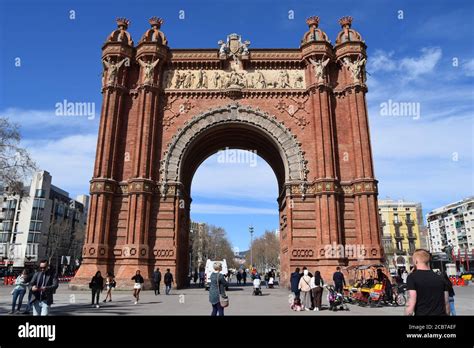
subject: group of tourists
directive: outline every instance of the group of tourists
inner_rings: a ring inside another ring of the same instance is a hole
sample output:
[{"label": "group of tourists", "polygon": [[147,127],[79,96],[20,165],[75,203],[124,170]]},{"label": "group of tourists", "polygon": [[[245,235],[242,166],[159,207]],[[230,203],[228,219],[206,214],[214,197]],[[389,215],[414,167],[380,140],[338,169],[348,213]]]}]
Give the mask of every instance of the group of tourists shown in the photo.
[{"label": "group of tourists", "polygon": [[[107,273],[105,280],[105,285],[100,271],[97,271],[89,284],[89,287],[92,292],[92,306],[100,309],[99,302],[99,298],[100,294],[105,288],[106,292],[106,296],[103,302],[112,302],[112,290],[116,287],[116,283],[113,274]],[[140,293],[143,287],[145,281],[139,269],[131,279],[134,281],[133,290],[134,304],[138,304],[140,297]],[[155,296],[160,294],[160,288],[162,276],[159,268],[157,268],[152,277],[152,283]],[[164,276],[165,291],[166,295],[169,295],[174,281],[173,276],[169,268]]]},{"label": "group of tourists", "polygon": [[[405,315],[455,315],[454,298],[455,294],[451,282],[446,274],[441,275],[432,271],[430,267],[430,253],[423,249],[417,249],[413,255],[414,266],[410,272],[402,273],[401,281],[406,282],[408,294],[408,301],[405,311]],[[57,273],[50,267],[47,260],[42,260],[34,273],[24,270],[16,279],[12,293],[12,302],[10,314],[21,312],[24,298],[27,294],[27,303],[22,314],[29,314],[31,310],[35,316],[45,316],[49,314],[51,304],[58,285]],[[290,277],[291,289],[294,296],[291,306],[293,310],[318,311],[322,310],[322,300],[325,284],[320,272],[316,270],[312,273],[305,267],[301,270],[297,267]],[[209,300],[212,307],[211,316],[224,315],[224,309],[230,303],[225,291],[228,284],[225,275],[221,273],[223,265],[219,262],[215,262],[213,266],[214,270],[210,277]],[[97,271],[90,281],[92,307],[99,308],[100,295],[104,289],[106,293],[103,303],[112,302],[112,291],[117,285],[113,274],[108,272],[103,279],[101,272]],[[174,281],[171,271],[167,269],[163,277],[158,267],[151,278],[155,296],[160,294],[160,289],[162,278],[164,282],[166,295],[170,294]],[[134,283],[133,288],[134,303],[138,304],[145,280],[138,269],[131,279]],[[340,267],[336,267],[332,280],[334,284],[335,291],[342,294],[346,281]],[[391,296],[392,285],[390,278],[378,268],[376,281],[385,285],[387,296]],[[236,274],[238,284],[245,284],[247,275],[244,269]],[[269,279],[274,278],[274,273],[269,273],[264,277]]]},{"label": "group of tourists", "polygon": [[[49,267],[49,262],[46,260],[42,260],[39,265],[39,267],[35,272],[29,273],[26,269],[16,278],[13,290],[12,291],[12,306],[9,314],[15,314],[15,312],[25,314],[30,314],[31,308],[34,316],[48,316],[50,307],[53,302],[53,296],[58,286],[58,278],[56,272]],[[24,297],[28,291],[26,308],[21,312]]]},{"label": "group of tourists", "polygon": [[[406,315],[426,316],[429,315],[441,316],[450,315],[456,315],[454,303],[454,299],[455,293],[451,282],[446,273],[436,273],[430,267],[431,255],[427,250],[421,249],[416,249],[413,255],[414,266],[409,273],[405,270],[399,273],[395,280],[399,283],[406,283],[408,295],[408,299],[405,311]],[[291,305],[291,309],[298,311],[304,310],[308,311],[312,310],[317,311],[321,310],[321,301],[324,288],[324,282],[319,271],[316,270],[313,276],[305,266],[301,273],[298,267],[290,276],[291,290],[294,296]],[[383,269],[377,269],[376,276],[372,279],[374,283],[382,284],[386,297],[390,303],[393,299],[393,286],[390,277],[381,270]],[[333,277],[334,288],[336,293],[343,294],[346,281],[340,267],[336,267]]]},{"label": "group of tourists", "polygon": [[[322,298],[324,282],[319,271],[316,270],[313,276],[306,267],[303,267],[303,271],[301,274],[298,266],[290,276],[291,291],[293,292],[294,298],[290,307],[295,310],[304,310],[308,311],[310,310],[319,311],[322,307]],[[342,273],[342,280],[344,279]]]}]

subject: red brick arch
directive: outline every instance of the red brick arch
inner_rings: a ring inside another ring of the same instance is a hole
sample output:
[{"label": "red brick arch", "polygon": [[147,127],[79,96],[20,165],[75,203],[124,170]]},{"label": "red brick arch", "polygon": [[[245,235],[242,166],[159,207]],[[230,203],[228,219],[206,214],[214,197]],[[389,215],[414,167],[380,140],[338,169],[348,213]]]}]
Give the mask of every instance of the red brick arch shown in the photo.
[{"label": "red brick arch", "polygon": [[[184,286],[188,270],[189,194],[192,178],[197,168],[208,156],[225,147],[255,150],[274,170],[280,187],[278,200],[282,284],[288,284],[290,271],[297,266],[320,270],[326,278],[338,266],[382,261],[377,201],[377,182],[374,177],[366,101],[365,72],[366,46],[359,33],[351,28],[351,17],[341,18],[342,30],[333,46],[318,25],[320,18],[310,17],[307,22],[309,26],[298,49],[267,49],[249,48],[250,43],[233,33],[215,49],[172,49],[160,27],[163,21],[155,17],[150,20],[151,27],[135,46],[127,31],[128,21],[119,18],[119,28],[110,35],[103,47],[103,101],[95,165],[90,187],[91,203],[82,265],[72,286],[86,285],[97,270],[114,272],[120,286],[128,287],[137,268],[148,280],[156,267],[172,269],[179,286]],[[348,245],[358,253],[340,253]]]}]

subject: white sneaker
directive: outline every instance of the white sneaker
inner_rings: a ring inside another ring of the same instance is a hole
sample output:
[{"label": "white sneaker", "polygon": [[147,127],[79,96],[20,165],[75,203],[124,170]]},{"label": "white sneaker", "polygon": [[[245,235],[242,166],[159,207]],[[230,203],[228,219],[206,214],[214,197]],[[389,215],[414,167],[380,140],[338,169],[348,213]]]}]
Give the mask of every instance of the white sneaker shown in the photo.
[{"label": "white sneaker", "polygon": [[305,311],[310,311],[310,309],[309,308],[305,308]]},{"label": "white sneaker", "polygon": [[134,303],[135,305],[138,304],[138,301],[135,301]]},{"label": "white sneaker", "polygon": [[314,311],[319,311],[319,307],[318,309],[317,307],[312,310]]},{"label": "white sneaker", "polygon": [[100,307],[97,303],[96,308],[100,308]]}]

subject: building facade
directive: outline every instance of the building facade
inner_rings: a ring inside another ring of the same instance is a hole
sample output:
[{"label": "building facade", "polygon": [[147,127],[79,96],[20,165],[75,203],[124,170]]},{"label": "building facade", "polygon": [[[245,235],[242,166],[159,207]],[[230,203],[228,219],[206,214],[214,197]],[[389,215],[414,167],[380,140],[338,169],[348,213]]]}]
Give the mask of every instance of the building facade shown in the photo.
[{"label": "building facade", "polygon": [[[82,203],[70,198],[68,193],[52,184],[52,176],[46,171],[34,173],[30,186],[24,188],[19,192],[9,192],[8,187],[1,194],[2,205],[0,216],[0,255],[4,266],[23,267],[35,264],[39,259],[48,258],[55,267],[59,267],[66,259],[68,264],[81,257],[81,251],[85,233],[86,221],[85,207]],[[81,198],[86,201],[85,197]]]},{"label": "building facade", "polygon": [[85,287],[96,270],[113,272],[122,286],[129,286],[131,277],[139,268],[148,280],[155,268],[170,268],[176,276],[178,287],[185,285],[189,266],[190,197],[192,178],[199,165],[209,156],[224,148],[255,150],[274,169],[279,188],[278,202],[280,239],[281,283],[287,285],[292,268],[305,266],[320,269],[324,276],[330,276],[335,267],[360,263],[359,255],[327,252],[327,245],[363,245],[365,263],[380,262],[383,258],[380,236],[377,201],[377,183],[374,173],[365,95],[367,91],[365,72],[366,45],[360,34],[352,28],[352,17],[342,17],[339,22],[342,28],[333,44],[319,26],[319,18],[315,16],[307,19],[308,28],[297,49],[266,49],[250,48],[250,43],[237,34],[222,35],[215,49],[172,49],[161,29],[162,19],[154,17],[149,20],[151,28],[145,32],[136,46],[128,30],[129,20],[122,18],[117,19],[118,28],[108,36],[102,48],[104,70],[102,81],[103,102],[95,166],[90,188],[91,202],[86,241],[83,251],[83,263],[72,285]]},{"label": "building facade", "polygon": [[381,223],[382,235],[382,242],[386,257],[386,261],[390,268],[405,267],[411,263],[411,256],[415,250],[421,247],[422,238],[423,222],[422,207],[420,203],[409,202],[401,200],[397,201],[393,200],[379,200],[379,214]]},{"label": "building facade", "polygon": [[469,197],[460,201],[452,203],[436,209],[427,214],[427,223],[430,241],[430,250],[433,252],[444,252],[446,247],[451,247],[454,255],[470,253],[474,250],[474,197]]}]

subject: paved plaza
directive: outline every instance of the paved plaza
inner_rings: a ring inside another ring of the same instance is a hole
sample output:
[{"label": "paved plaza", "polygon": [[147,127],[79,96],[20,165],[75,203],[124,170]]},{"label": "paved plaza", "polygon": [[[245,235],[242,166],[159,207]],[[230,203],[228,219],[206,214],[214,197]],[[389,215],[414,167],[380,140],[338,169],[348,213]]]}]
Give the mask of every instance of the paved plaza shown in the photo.
[{"label": "paved plaza", "polygon": [[[91,295],[89,291],[70,291],[66,284],[61,284],[54,298],[55,302],[52,308],[51,315],[206,315],[210,314],[211,308],[208,298],[208,292],[201,288],[192,288],[180,290],[172,290],[171,295],[164,295],[164,288],[161,295],[155,296],[153,291],[142,291],[139,304],[135,305],[132,290],[128,291],[118,290],[113,293],[113,302],[101,303],[101,308],[91,308]],[[319,312],[295,312],[289,309],[289,291],[280,288],[270,289],[263,288],[263,296],[252,296],[252,285],[240,286],[233,284],[229,289],[230,306],[225,311],[225,315],[294,315],[307,316],[336,315],[403,315],[403,307],[390,307],[372,308],[349,305],[349,311],[343,311],[333,312],[326,309]],[[456,297],[456,309],[458,315],[472,315],[474,311],[474,285],[465,287],[455,287]],[[0,286],[0,315],[7,315],[10,310],[11,298],[10,294],[12,287]],[[327,306],[326,290],[323,295],[323,304]],[[105,293],[102,293],[101,298],[105,298]]]}]

